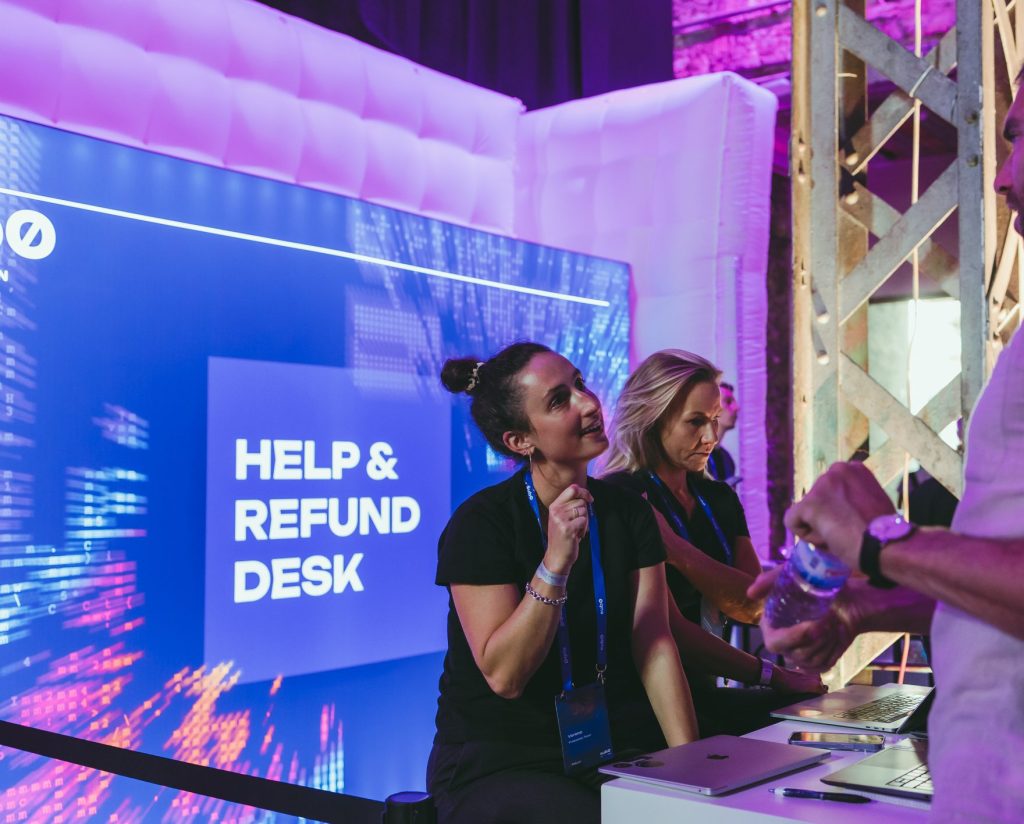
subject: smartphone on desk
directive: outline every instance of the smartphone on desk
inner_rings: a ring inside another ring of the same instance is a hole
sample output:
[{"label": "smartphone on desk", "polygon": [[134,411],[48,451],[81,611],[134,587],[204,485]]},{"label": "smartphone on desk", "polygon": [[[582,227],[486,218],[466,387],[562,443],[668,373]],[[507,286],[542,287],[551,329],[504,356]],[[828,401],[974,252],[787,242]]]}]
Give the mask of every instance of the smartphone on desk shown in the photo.
[{"label": "smartphone on desk", "polygon": [[881,749],[885,742],[885,737],[879,734],[844,733],[809,731],[799,731],[791,734],[788,743],[792,745],[806,746],[831,750],[875,752]]}]

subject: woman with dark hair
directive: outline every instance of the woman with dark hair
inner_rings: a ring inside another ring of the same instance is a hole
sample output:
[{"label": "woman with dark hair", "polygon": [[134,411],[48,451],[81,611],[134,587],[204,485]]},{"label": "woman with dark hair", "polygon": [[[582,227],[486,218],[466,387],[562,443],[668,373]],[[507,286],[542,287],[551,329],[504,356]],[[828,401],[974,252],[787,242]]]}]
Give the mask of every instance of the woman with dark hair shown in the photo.
[{"label": "woman with dark hair", "polygon": [[519,342],[483,363],[473,358],[447,361],[441,381],[451,391],[472,396],[471,415],[492,448],[525,464],[514,476],[472,496],[457,509],[440,538],[437,583],[449,588],[448,649],[441,681],[436,735],[426,777],[442,822],[598,822],[601,816],[597,765],[625,752],[645,752],[694,740],[697,734],[688,687],[668,625],[663,546],[652,513],[640,497],[586,476],[587,464],[607,447],[600,404],[570,361],[540,344]]},{"label": "woman with dark hair", "polygon": [[[728,484],[714,480],[705,472],[711,452],[718,442],[718,418],[721,408],[718,368],[701,356],[675,349],[653,353],[629,376],[616,406],[611,447],[606,458],[604,479],[642,494],[654,508],[667,552],[667,581],[672,596],[669,608],[672,631],[686,665],[702,735],[745,733],[769,723],[769,711],[794,701],[793,694],[823,691],[818,677],[780,667],[731,646],[723,637],[727,619],[754,624],[760,619],[763,603],[749,599],[745,591],[761,570],[737,493]],[[718,675],[756,686],[770,687],[772,691],[715,687]]]}]

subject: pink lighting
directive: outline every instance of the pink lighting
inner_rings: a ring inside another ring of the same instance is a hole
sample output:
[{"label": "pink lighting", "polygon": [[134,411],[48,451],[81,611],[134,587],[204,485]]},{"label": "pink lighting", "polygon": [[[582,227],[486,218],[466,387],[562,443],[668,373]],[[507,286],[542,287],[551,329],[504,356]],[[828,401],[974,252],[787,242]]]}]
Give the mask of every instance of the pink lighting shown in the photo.
[{"label": "pink lighting", "polygon": [[[381,204],[479,230],[628,262],[632,269],[632,361],[663,347],[683,347],[709,356],[738,388],[747,422],[726,444],[742,465],[741,493],[754,545],[767,554],[769,529],[766,452],[766,280],[775,96],[731,71],[641,86],[525,113],[520,101],[447,76],[248,0],[156,0],[128,5],[90,0],[0,1],[0,114],[133,147]],[[142,651],[155,626],[143,617],[160,591],[139,585],[140,569],[124,558],[123,545],[147,533],[129,519],[153,506],[141,492],[144,476],[94,476],[84,467],[68,476],[69,499],[76,507],[66,536],[108,554],[99,579],[89,580],[67,559],[70,598],[82,609],[67,615],[65,628],[90,633],[90,645],[59,661],[37,661],[46,682],[17,690],[22,722],[131,748],[157,732],[168,756],[340,790],[346,786],[342,718],[329,698],[320,701],[319,755],[310,767],[291,748],[285,712],[274,712],[280,677],[250,710],[238,710],[246,685],[231,661],[215,669],[186,666],[151,693],[139,695],[138,672],[162,665]],[[109,775],[35,761],[24,790],[0,791],[0,820],[16,820],[22,809],[54,821],[86,816],[109,799]],[[111,402],[92,421],[105,446],[130,449],[132,459],[145,460],[149,424],[140,415]],[[235,819],[223,807],[183,793],[172,802],[181,817]],[[147,820],[147,810],[125,805],[118,820]],[[102,502],[84,483],[109,485]],[[88,670],[90,691],[71,691]],[[420,267],[420,275],[452,275]],[[84,507],[116,507],[100,514]],[[27,758],[4,750],[0,758]]]},{"label": "pink lighting", "polygon": [[[689,77],[718,71],[736,71],[753,80],[788,74],[791,54],[790,0],[674,0],[673,11],[675,38],[674,73],[676,77]],[[867,18],[897,41],[912,47],[914,35],[914,0],[867,0]],[[953,26],[955,19],[955,0],[926,0],[922,4],[923,43],[926,50]]]}]

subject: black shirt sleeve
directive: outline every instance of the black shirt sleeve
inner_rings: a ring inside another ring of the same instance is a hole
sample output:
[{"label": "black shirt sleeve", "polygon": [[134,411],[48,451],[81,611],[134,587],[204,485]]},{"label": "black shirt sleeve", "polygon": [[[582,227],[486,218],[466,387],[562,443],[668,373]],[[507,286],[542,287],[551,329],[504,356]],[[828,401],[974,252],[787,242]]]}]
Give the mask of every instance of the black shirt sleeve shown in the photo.
[{"label": "black shirt sleeve", "polygon": [[723,513],[729,513],[723,518],[733,529],[736,537],[749,537],[749,528],[745,517],[745,513],[736,491],[727,484],[720,482],[715,482],[714,486],[720,500],[711,506],[717,514],[720,506]]},{"label": "black shirt sleeve", "polygon": [[651,506],[640,494],[644,489],[643,484],[628,473],[617,473],[600,479],[602,496],[607,498],[609,508],[621,513],[628,535],[627,541],[629,546],[628,563],[631,570],[652,566],[665,560],[667,556]]},{"label": "black shirt sleeve", "polygon": [[626,471],[618,471],[602,477],[603,482],[629,490],[641,496],[648,491],[648,482],[644,473],[634,473]]},{"label": "black shirt sleeve", "polygon": [[493,495],[480,494],[468,500],[455,511],[439,540],[436,581],[437,585],[463,584],[488,585],[510,583],[521,584],[521,573],[515,561],[514,531],[509,513],[490,499]]},{"label": "black shirt sleeve", "polygon": [[633,530],[636,551],[635,558],[635,569],[653,566],[666,560],[666,551],[652,510],[649,504],[638,497],[635,502],[631,502],[633,510]]}]

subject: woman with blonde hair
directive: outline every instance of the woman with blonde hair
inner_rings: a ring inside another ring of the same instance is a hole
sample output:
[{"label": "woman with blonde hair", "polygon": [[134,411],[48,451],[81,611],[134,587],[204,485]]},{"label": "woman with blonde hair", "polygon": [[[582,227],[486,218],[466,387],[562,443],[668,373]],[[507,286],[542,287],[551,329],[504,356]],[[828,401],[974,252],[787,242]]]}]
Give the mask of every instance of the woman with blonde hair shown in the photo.
[{"label": "woman with blonde hair", "polygon": [[[725,639],[726,622],[757,623],[764,604],[747,598],[746,589],[761,570],[748,530],[742,505],[730,485],[713,480],[706,472],[709,456],[719,440],[718,418],[721,411],[720,372],[707,358],[674,348],[651,354],[629,377],[616,405],[604,479],[642,493],[654,509],[667,553],[667,574],[670,593],[670,624],[688,674],[702,734],[742,734],[768,722],[767,712],[792,700],[792,694],[823,690],[817,677],[786,669],[731,646]],[[715,688],[718,675],[751,685],[772,688],[773,692]]]}]

